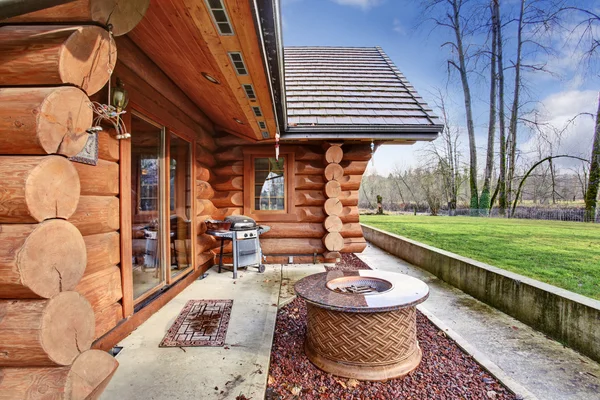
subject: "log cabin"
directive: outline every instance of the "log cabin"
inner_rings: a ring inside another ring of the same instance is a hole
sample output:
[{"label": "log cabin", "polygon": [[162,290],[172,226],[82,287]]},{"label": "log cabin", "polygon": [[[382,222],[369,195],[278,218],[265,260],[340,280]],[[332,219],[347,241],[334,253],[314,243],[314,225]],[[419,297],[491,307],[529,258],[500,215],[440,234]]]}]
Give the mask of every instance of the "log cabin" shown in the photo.
[{"label": "log cabin", "polygon": [[[272,229],[259,240],[268,263],[299,263],[333,261],[345,252],[361,252],[366,246],[359,223],[358,196],[361,179],[375,148],[382,144],[406,145],[435,139],[443,125],[380,47],[282,47],[278,0],[52,0],[36,2],[4,2],[0,9],[0,357],[0,399],[36,398],[44,394],[54,398],[92,399],[103,390],[118,365],[107,351],[214,264],[219,243],[206,233],[206,219],[221,219],[230,215],[247,215]],[[106,115],[109,104],[116,112]]]}]

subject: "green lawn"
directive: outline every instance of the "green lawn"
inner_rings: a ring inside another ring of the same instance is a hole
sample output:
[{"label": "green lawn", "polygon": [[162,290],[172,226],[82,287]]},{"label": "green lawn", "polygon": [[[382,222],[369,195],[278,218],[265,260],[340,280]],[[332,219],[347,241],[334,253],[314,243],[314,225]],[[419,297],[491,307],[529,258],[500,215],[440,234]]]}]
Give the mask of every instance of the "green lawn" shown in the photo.
[{"label": "green lawn", "polygon": [[555,221],[515,220],[496,218],[421,216],[405,215],[385,216],[365,215],[360,217],[361,222],[418,241],[542,281],[596,299],[600,299],[600,224],[576,223]]}]

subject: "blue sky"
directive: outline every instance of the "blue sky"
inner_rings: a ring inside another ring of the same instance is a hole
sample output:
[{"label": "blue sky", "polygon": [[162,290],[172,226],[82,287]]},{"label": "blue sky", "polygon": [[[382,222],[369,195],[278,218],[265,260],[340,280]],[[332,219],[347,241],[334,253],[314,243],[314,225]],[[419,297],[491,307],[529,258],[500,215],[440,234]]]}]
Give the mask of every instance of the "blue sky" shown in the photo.
[{"label": "blue sky", "polygon": [[[284,45],[361,46],[381,46],[426,101],[431,103],[433,99],[432,93],[437,88],[448,88],[450,97],[450,111],[457,126],[465,125],[462,93],[456,77],[448,79],[447,66],[447,49],[440,46],[452,36],[448,30],[434,29],[423,18],[419,1],[399,0],[281,0]],[[536,108],[553,124],[560,128],[578,112],[595,112],[597,92],[600,87],[597,76],[584,73],[572,52],[573,37],[563,34],[550,38],[557,54],[543,60],[554,74],[526,74],[524,78],[529,88],[526,94],[531,102],[530,108]],[[386,174],[396,166],[405,167],[416,166],[419,161],[419,151],[424,145],[418,144],[414,146],[382,146],[377,152],[375,158],[375,168],[378,172]],[[487,131],[487,100],[489,88],[484,80],[473,78],[472,87],[479,153],[480,163],[483,159]],[[591,141],[593,125],[592,118],[581,118],[563,137],[561,146],[565,152],[584,154]],[[530,133],[523,129],[519,145],[522,151],[530,153],[535,145]],[[468,140],[465,135],[462,141],[465,146]],[[509,41],[510,30],[506,35]],[[508,4],[515,1],[507,0]]]}]

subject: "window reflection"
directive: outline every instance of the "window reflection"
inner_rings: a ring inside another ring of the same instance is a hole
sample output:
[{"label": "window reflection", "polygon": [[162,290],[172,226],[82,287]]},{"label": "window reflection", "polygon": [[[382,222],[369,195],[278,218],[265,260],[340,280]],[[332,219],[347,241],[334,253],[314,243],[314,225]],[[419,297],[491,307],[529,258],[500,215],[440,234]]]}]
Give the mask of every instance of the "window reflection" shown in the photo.
[{"label": "window reflection", "polygon": [[278,161],[274,158],[254,158],[255,205],[254,203],[255,210],[285,210],[285,157],[280,157]]}]

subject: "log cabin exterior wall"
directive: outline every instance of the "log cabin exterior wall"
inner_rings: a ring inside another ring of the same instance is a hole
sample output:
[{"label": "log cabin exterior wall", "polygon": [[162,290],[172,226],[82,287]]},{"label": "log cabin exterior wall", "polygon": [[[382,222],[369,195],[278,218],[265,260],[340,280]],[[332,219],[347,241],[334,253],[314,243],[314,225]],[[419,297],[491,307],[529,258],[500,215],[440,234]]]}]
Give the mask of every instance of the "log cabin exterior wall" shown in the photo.
[{"label": "log cabin exterior wall", "polygon": [[[83,36],[86,40],[95,35],[100,39],[88,45],[81,39],[81,48],[92,46],[99,54],[100,65],[90,58],[94,79],[86,80],[77,75],[67,79],[55,71],[74,60],[59,58],[62,45],[59,39],[43,44],[45,63],[25,63],[27,68],[19,72],[19,65],[6,62],[0,67],[4,77],[0,83],[0,175],[17,177],[3,182],[10,195],[9,201],[0,202],[0,272],[11,271],[0,277],[0,311],[17,301],[34,301],[44,305],[63,292],[81,303],[78,320],[87,325],[89,335],[61,365],[75,365],[76,360],[100,357],[87,352],[89,347],[108,350],[210,267],[218,254],[219,242],[206,233],[206,220],[244,214],[251,208],[252,194],[247,190],[253,179],[252,168],[248,168],[248,155],[274,156],[274,142],[259,144],[216,128],[200,108],[127,36],[114,39],[100,26],[67,26],[62,34],[65,38]],[[135,304],[133,292],[132,261],[138,244],[132,234],[132,227],[149,222],[132,212],[131,140],[117,140],[115,131],[108,129],[98,133],[98,163],[94,166],[67,160],[84,146],[91,120],[89,100],[106,103],[108,85],[115,86],[117,77],[125,84],[130,99],[123,120],[129,128],[133,111],[147,117],[191,143],[192,155],[193,269],[176,280],[168,276],[166,290],[146,304]],[[333,262],[344,252],[361,252],[366,246],[358,220],[358,189],[371,154],[368,141],[330,143],[310,141],[287,142],[281,146],[282,155],[287,158],[286,177],[288,209],[286,213],[251,213],[259,224],[270,225],[271,231],[261,237],[261,245],[268,263],[288,263],[291,255],[294,263]],[[66,262],[50,271],[45,288],[32,287],[27,279],[14,273],[24,259],[16,260],[14,243],[27,240],[33,246],[32,232],[53,232],[57,238],[69,237],[70,246],[57,253]],[[48,180],[44,189],[54,207],[39,203],[36,209],[29,203],[25,186],[31,171],[41,164],[63,164],[62,173],[71,179]],[[54,27],[15,25],[0,28],[0,37],[37,41],[36,34],[53,31]],[[50,361],[36,362],[50,357],[33,348],[28,367],[49,367]],[[8,376],[20,379],[18,368],[24,364],[14,358],[14,362],[2,364]],[[58,118],[49,122],[30,117],[34,114],[58,113]],[[0,50],[16,55],[23,50],[0,42]],[[0,319],[0,337],[16,337],[10,329],[4,329]],[[18,338],[8,344],[6,351],[11,354],[19,345]],[[74,110],[76,106],[85,107],[80,113],[60,112]],[[275,127],[271,117],[267,122],[271,131]],[[58,106],[46,108],[51,98]],[[107,371],[116,368],[111,362],[107,362]],[[113,65],[112,82],[108,81]],[[22,167],[16,175],[17,164]]]}]

